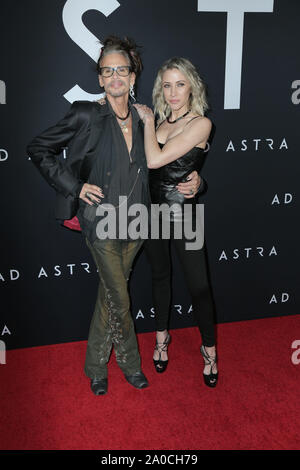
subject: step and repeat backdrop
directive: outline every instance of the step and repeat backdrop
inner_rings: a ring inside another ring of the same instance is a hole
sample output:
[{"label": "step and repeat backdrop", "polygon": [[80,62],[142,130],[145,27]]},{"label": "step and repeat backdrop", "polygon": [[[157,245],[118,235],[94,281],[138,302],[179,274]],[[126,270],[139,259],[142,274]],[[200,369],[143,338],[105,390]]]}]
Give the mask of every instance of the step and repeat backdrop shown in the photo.
[{"label": "step and repeat backdrop", "polygon": [[[0,74],[0,166],[1,234],[0,284],[1,294],[0,335],[1,345],[9,349],[86,339],[97,293],[98,277],[94,263],[81,234],[62,227],[54,217],[55,193],[42,178],[26,154],[26,145],[36,135],[60,119],[74,100],[96,100],[103,90],[99,89],[96,64],[102,41],[109,34],[132,36],[141,47],[144,67],[138,88],[138,101],[150,105],[152,88],[159,65],[172,56],[186,57],[196,65],[207,86],[210,109],[208,114],[214,125],[214,133],[203,171],[209,189],[201,199],[205,206],[205,235],[210,276],[216,307],[216,321],[220,323],[294,314],[299,314],[299,183],[300,169],[299,154],[300,64],[298,46],[300,39],[299,21],[300,3],[296,0],[171,0],[43,0],[12,1],[2,0],[0,7],[1,61]],[[137,332],[154,331],[150,268],[142,250],[136,259],[130,282],[132,310]],[[180,328],[194,325],[191,302],[177,258],[173,252],[173,293],[170,328]]]}]

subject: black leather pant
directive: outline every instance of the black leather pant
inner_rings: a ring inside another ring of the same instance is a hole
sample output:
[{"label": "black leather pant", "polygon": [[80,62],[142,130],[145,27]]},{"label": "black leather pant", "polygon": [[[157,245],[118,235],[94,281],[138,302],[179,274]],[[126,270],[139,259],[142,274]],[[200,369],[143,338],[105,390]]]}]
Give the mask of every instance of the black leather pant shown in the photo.
[{"label": "black leather pant", "polygon": [[186,250],[185,245],[186,239],[162,239],[154,240],[150,239],[145,241],[144,246],[152,271],[152,293],[155,312],[156,330],[161,331],[168,328],[171,299],[171,273],[170,242],[174,245],[182,267],[187,287],[191,296],[193,308],[193,314],[199,328],[204,346],[210,347],[215,345],[214,317],[215,313],[213,299],[207,272],[206,248],[204,243],[203,248],[195,250]]}]

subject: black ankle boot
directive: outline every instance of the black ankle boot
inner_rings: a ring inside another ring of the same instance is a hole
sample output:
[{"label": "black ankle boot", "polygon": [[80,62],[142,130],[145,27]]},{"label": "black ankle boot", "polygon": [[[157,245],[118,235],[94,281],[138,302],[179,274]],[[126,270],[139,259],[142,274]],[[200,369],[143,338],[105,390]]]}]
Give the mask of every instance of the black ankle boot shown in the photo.
[{"label": "black ankle boot", "polygon": [[132,375],[125,375],[126,380],[133,386],[138,389],[142,389],[148,387],[148,382],[145,376],[142,371],[139,371]]},{"label": "black ankle boot", "polygon": [[91,389],[95,395],[102,395],[107,393],[108,382],[107,378],[101,378],[103,379],[97,378],[93,378],[95,379],[91,379]]}]

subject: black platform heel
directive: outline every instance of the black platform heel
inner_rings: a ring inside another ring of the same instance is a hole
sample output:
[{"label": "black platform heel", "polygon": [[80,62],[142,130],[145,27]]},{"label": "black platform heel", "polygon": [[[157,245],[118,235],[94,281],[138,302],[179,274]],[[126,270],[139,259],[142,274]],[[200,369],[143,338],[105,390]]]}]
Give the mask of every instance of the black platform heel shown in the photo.
[{"label": "black platform heel", "polygon": [[200,349],[202,355],[204,359],[205,365],[210,365],[210,374],[203,374],[204,381],[206,385],[210,387],[214,387],[217,385],[218,377],[218,372],[213,374],[212,369],[217,360],[217,356],[209,356],[204,346],[202,345]]},{"label": "black platform heel", "polygon": [[168,334],[163,343],[158,343],[156,339],[156,343],[155,348],[159,353],[159,359],[157,360],[153,358],[153,361],[156,372],[161,373],[162,373],[166,370],[168,363],[168,359],[166,360],[162,360],[161,358],[161,354],[162,352],[166,352],[171,341],[171,337],[169,333]]}]

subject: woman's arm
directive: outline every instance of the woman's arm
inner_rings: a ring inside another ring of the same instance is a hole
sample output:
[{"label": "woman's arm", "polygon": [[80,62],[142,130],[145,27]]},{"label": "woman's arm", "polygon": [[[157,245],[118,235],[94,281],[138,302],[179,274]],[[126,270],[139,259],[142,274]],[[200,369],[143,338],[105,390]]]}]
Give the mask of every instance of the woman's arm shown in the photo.
[{"label": "woman's arm", "polygon": [[194,147],[202,143],[206,142],[210,134],[212,125],[210,120],[205,117],[199,119],[195,119],[179,134],[169,140],[161,150],[158,144],[156,137],[153,112],[145,106],[139,105],[135,105],[136,108],[140,116],[144,123],[144,142],[148,168],[158,168],[167,164],[175,160],[186,153]]}]

